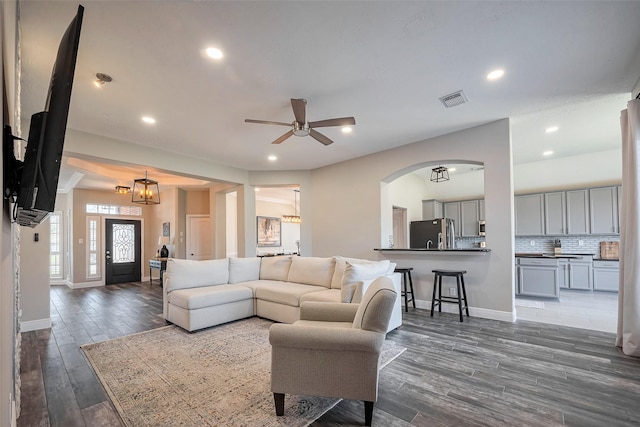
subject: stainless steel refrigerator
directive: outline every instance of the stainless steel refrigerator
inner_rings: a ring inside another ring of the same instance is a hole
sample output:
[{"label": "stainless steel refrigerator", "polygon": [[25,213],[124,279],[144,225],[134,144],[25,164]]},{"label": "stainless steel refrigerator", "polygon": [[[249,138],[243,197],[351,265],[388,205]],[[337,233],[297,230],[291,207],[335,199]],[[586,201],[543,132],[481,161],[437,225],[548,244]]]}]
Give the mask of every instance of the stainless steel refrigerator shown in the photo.
[{"label": "stainless steel refrigerator", "polygon": [[455,243],[454,220],[446,218],[439,218],[439,219],[416,221],[410,222],[410,248],[429,249],[451,249],[455,248]]}]

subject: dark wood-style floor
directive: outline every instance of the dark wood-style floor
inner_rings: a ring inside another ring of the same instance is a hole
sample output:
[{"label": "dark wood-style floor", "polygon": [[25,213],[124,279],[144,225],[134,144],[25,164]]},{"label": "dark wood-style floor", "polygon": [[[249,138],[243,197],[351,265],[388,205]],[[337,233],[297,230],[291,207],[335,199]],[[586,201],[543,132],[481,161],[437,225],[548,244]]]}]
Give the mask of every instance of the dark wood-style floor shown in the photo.
[{"label": "dark wood-style floor", "polygon": [[[431,319],[428,311],[414,309],[404,314],[404,325],[387,336],[408,350],[381,372],[378,401],[375,408],[373,423],[379,426],[547,426],[560,425],[583,426],[625,426],[640,425],[640,360],[625,356],[614,347],[614,334],[522,321],[508,323],[470,317],[460,324],[456,315],[442,313]],[[51,287],[52,329],[22,334],[22,413],[18,421],[18,426],[122,426],[121,421],[79,347],[83,344],[122,336],[163,326],[160,287],[147,282],[76,290],[61,286]],[[363,402],[343,401],[315,422],[312,426],[342,426],[363,425]]]}]

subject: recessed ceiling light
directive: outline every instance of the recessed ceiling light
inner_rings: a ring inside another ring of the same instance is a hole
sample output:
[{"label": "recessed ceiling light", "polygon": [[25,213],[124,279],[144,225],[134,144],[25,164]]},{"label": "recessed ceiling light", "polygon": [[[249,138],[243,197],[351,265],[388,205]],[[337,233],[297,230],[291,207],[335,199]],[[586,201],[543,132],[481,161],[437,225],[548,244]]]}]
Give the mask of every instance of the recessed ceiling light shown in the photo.
[{"label": "recessed ceiling light", "polygon": [[559,127],[557,126],[553,126],[545,129],[545,133],[551,133],[555,132],[559,130]]},{"label": "recessed ceiling light", "polygon": [[347,126],[343,127],[341,128],[343,129],[341,129],[343,133],[350,133],[352,132],[352,128]]},{"label": "recessed ceiling light", "polygon": [[98,88],[102,87],[105,83],[108,83],[112,81],[112,77],[106,74],[102,73],[96,73],[96,80],[94,80],[94,85]]},{"label": "recessed ceiling light", "polygon": [[259,186],[258,188],[257,186],[254,190],[255,192],[259,192],[260,190]]},{"label": "recessed ceiling light", "polygon": [[270,155],[269,157],[268,155],[268,160],[271,161],[276,161],[277,159],[278,158],[274,155]]},{"label": "recessed ceiling light", "polygon": [[206,49],[206,53],[210,58],[219,60],[223,58],[223,53],[220,49],[212,47]]},{"label": "recessed ceiling light", "polygon": [[554,151],[550,150],[543,152],[543,156],[550,156],[554,154]]},{"label": "recessed ceiling light", "polygon": [[456,168],[448,168],[448,171],[451,172],[452,172],[456,171]]},{"label": "recessed ceiling light", "polygon": [[489,80],[495,80],[500,78],[503,77],[504,73],[504,70],[500,69],[496,69],[487,74],[486,78]]},{"label": "recessed ceiling light", "polygon": [[156,122],[157,121],[153,118],[149,116],[143,116],[142,119],[142,121],[148,124],[155,124]]}]

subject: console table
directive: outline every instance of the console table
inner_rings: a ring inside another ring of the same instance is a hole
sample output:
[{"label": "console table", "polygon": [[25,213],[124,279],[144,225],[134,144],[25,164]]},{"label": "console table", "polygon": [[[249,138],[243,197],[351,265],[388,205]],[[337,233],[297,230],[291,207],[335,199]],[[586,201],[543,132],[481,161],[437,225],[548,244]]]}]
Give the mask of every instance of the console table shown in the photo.
[{"label": "console table", "polygon": [[153,279],[152,270],[159,270],[160,275],[159,278],[160,282],[160,286],[163,286],[163,274],[166,269],[167,258],[155,258],[149,260],[150,278],[150,284],[152,284]]}]

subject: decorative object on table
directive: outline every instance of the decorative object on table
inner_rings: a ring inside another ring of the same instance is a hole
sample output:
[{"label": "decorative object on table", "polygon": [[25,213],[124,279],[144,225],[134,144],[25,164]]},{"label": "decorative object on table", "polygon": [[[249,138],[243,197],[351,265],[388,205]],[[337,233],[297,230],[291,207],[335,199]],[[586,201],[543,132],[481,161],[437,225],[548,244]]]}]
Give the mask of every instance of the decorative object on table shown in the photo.
[{"label": "decorative object on table", "polygon": [[297,195],[300,191],[296,189],[297,190],[293,190],[294,192],[294,215],[283,215],[282,220],[283,222],[290,223],[301,223],[301,217],[298,215],[297,210]]},{"label": "decorative object on table", "polygon": [[[175,326],[166,327],[107,341],[81,346],[84,352],[126,426],[154,425],[231,426],[236,424],[270,426],[306,426],[336,405],[340,399],[299,396],[288,396],[284,416],[277,420],[273,411],[273,396],[270,390],[270,369],[271,349],[268,338],[271,321],[255,317],[192,333],[187,332]],[[381,358],[381,367],[387,365],[406,349],[388,340],[384,343]]]},{"label": "decorative object on table", "polygon": [[169,255],[169,251],[166,245],[170,244],[170,237],[166,236],[160,236],[158,240],[158,245],[162,245],[162,247],[159,251],[159,255],[163,258],[167,258]]},{"label": "decorative object on table", "polygon": [[135,179],[134,182],[132,194],[132,202],[148,205],[151,204],[160,204],[159,189],[159,182],[148,179],[147,172],[145,170],[145,178]]},{"label": "decorative object on table", "polygon": [[347,127],[355,124],[355,117],[348,117],[320,120],[322,121],[308,122],[306,118],[306,108],[307,100],[303,99],[291,99],[291,103],[295,119],[292,123],[269,121],[250,119],[245,119],[245,123],[251,123],[277,125],[292,127],[289,131],[271,143],[274,144],[279,144],[294,135],[299,137],[310,136],[326,146],[332,144],[333,141],[313,128],[339,126]]},{"label": "decorative object on table", "polygon": [[281,247],[281,225],[280,218],[257,216],[257,247]]}]

